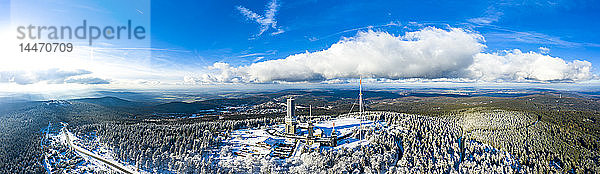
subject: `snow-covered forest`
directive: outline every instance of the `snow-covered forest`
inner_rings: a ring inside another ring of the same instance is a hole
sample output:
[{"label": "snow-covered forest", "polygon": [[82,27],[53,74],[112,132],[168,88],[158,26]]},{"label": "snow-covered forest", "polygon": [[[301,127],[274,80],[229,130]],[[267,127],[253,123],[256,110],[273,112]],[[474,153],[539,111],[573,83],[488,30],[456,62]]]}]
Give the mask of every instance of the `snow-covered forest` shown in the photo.
[{"label": "snow-covered forest", "polygon": [[[19,106],[3,105],[0,109],[0,132],[3,136],[0,140],[0,173],[50,172],[55,173],[92,173],[118,171],[132,171],[143,173],[474,173],[487,173],[597,173],[600,169],[598,104],[596,100],[555,95],[535,95],[513,98],[473,97],[465,98],[439,97],[393,97],[369,98],[365,101],[367,110],[362,116],[357,112],[348,112],[355,100],[339,96],[332,98],[292,92],[298,102],[299,138],[276,137],[272,130],[281,131],[286,123],[283,113],[284,101],[288,93],[275,94],[247,99],[236,99],[223,113],[219,115],[200,114],[190,118],[191,113],[154,113],[154,107],[115,98],[63,101],[34,102]],[[312,144],[306,138],[308,122],[314,123],[314,137],[326,139],[336,131],[338,138],[335,146],[323,142]],[[204,109],[225,100],[197,103],[170,103],[170,108],[193,106]],[[279,149],[295,149],[287,156],[277,155]],[[254,105],[246,105],[246,100],[254,101]],[[322,91],[319,95],[331,95]],[[381,92],[382,97],[389,93]],[[114,166],[126,168],[122,170]]]},{"label": "snow-covered forest", "polygon": [[[76,128],[78,137],[87,137],[87,146],[92,149],[102,146],[107,146],[115,152],[116,158],[125,163],[137,166],[140,170],[148,172],[203,173],[325,173],[416,173],[420,172],[433,173],[480,172],[493,173],[567,171],[563,168],[576,168],[588,171],[598,171],[592,157],[598,153],[589,151],[582,153],[589,165],[563,162],[569,160],[559,153],[561,149],[557,149],[551,146],[534,147],[500,139],[509,134],[521,129],[532,129],[512,138],[529,137],[528,142],[533,142],[544,135],[534,135],[542,130],[554,128],[538,123],[536,117],[519,112],[497,111],[470,112],[486,120],[469,120],[469,115],[438,117],[388,112],[368,112],[368,119],[390,123],[386,126],[373,126],[361,131],[369,143],[349,148],[334,148],[306,149],[298,156],[284,159],[267,155],[259,156],[237,157],[224,143],[233,130],[245,128],[259,128],[281,123],[282,119],[257,119],[218,121],[191,123],[163,122],[143,122],[130,124],[110,123],[83,125]],[[359,138],[361,134],[357,129],[351,137]],[[556,146],[566,150],[570,147]],[[499,132],[492,135],[485,132]]]}]

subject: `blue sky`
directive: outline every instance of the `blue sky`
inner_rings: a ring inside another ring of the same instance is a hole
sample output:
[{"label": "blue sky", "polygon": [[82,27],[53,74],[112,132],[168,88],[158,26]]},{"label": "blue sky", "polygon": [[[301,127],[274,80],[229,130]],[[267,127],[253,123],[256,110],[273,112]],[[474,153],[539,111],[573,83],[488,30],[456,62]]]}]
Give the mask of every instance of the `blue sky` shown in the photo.
[{"label": "blue sky", "polygon": [[[196,52],[208,62],[222,61],[234,64],[246,64],[262,56],[263,60],[284,58],[292,54],[322,50],[339,41],[341,37],[350,37],[356,35],[357,31],[352,29],[389,24],[391,22],[407,25],[411,22],[437,26],[467,27],[482,34],[486,39],[489,52],[516,48],[526,51],[537,51],[541,46],[549,48],[552,55],[567,59],[582,59],[590,61],[594,66],[600,63],[600,35],[599,31],[600,23],[594,21],[600,18],[600,4],[592,1],[587,2],[515,1],[500,2],[492,1],[466,1],[460,2],[438,1],[423,2],[419,1],[346,1],[342,3],[334,1],[280,1],[280,7],[276,16],[277,24],[286,32],[273,36],[267,33],[253,39],[253,35],[259,32],[259,25],[246,19],[235,7],[243,6],[260,14],[265,13],[267,1],[180,1],[176,2],[166,1],[152,1],[152,47],[179,48]],[[401,35],[405,30],[402,26],[395,27],[374,27],[374,29]],[[490,24],[480,25],[469,22],[470,19],[487,17],[495,19]],[[532,38],[506,38],[507,36],[523,37],[517,32],[530,33]],[[253,53],[271,53],[259,56],[237,57]]]},{"label": "blue sky", "polygon": [[[600,58],[600,22],[600,3],[593,1],[532,0],[514,1],[348,1],[229,0],[215,1],[121,1],[63,0],[52,1],[30,0],[16,1],[0,0],[0,31],[8,36],[0,45],[3,57],[0,67],[0,86],[9,91],[27,89],[120,88],[195,87],[209,84],[254,83],[346,83],[364,77],[375,83],[421,83],[425,82],[474,83],[517,83],[594,82],[598,81]],[[147,28],[150,37],[140,42],[130,41],[100,40],[91,47],[80,41],[65,40],[78,44],[75,53],[51,55],[10,53],[21,41],[14,41],[15,25],[35,24],[40,25],[79,25],[83,19],[98,25],[122,25],[129,19]]]}]

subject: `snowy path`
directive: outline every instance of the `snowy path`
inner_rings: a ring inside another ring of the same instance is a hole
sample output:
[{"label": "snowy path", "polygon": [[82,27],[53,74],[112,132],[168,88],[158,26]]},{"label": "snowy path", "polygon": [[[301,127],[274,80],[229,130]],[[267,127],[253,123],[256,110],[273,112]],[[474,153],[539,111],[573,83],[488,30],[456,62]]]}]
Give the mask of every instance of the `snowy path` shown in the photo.
[{"label": "snowy path", "polygon": [[137,173],[139,172],[132,171],[132,170],[125,167],[121,164],[115,161],[106,159],[87,150],[74,144],[71,137],[75,137],[66,128],[63,128],[63,132],[66,138],[66,140],[69,146],[76,150],[76,151],[93,158],[101,162],[106,164],[116,171],[130,174]]}]

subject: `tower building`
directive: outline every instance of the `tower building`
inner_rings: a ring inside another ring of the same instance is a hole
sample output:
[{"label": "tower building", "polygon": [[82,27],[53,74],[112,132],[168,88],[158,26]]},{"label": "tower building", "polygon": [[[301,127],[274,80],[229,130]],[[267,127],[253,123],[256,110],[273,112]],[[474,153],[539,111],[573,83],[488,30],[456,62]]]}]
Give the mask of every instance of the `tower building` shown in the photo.
[{"label": "tower building", "polygon": [[286,133],[295,135],[296,133],[297,119],[295,115],[295,100],[290,98],[291,99],[287,99],[287,114],[285,118],[285,124],[286,122],[285,131]]}]

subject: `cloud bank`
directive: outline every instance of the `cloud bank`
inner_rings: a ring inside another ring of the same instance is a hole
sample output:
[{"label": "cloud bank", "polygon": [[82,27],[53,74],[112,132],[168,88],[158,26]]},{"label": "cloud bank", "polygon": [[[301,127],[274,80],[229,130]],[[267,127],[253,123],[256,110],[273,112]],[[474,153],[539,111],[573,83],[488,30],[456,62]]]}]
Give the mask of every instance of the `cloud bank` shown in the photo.
[{"label": "cloud bank", "polygon": [[83,77],[81,78],[70,78],[65,80],[65,83],[69,83],[86,84],[110,84],[110,80],[109,82],[108,80],[95,77]]},{"label": "cloud bank", "polygon": [[233,67],[226,63],[220,62],[208,67],[209,73],[191,77],[186,77],[186,82],[215,83],[260,83],[283,82],[321,82],[336,79],[348,79],[361,77],[388,79],[393,80],[413,78],[430,79],[470,79],[476,81],[509,82],[533,82],[580,81],[592,79],[595,75],[591,73],[591,62],[576,60],[569,62],[557,57],[553,57],[535,52],[524,53],[519,50],[512,50],[495,53],[483,53],[485,40],[481,35],[461,29],[453,28],[447,30],[429,27],[416,32],[408,32],[401,36],[397,36],[384,32],[360,32],[357,36],[343,39],[329,48],[321,51],[292,55],[282,59],[254,63],[246,66]]},{"label": "cloud bank", "polygon": [[591,73],[591,62],[576,60],[569,62],[557,57],[553,57],[539,53],[533,52],[524,53],[517,49],[513,50],[490,54],[486,53],[480,53],[474,56],[475,61],[468,69],[471,73],[470,78],[478,79],[486,81],[495,81],[500,82],[504,81],[527,82],[535,81],[548,82],[568,82],[583,81],[592,79],[595,75]]},{"label": "cloud bank", "polygon": [[63,70],[56,68],[50,68],[52,69],[29,71],[0,71],[0,83],[15,83],[21,85],[25,85],[32,84],[40,82],[45,82],[49,84],[62,84],[67,83],[90,84],[109,84],[110,82],[106,80],[98,78],[88,77],[81,77],[79,76],[91,74],[92,72],[85,70],[81,69],[73,70]]}]

